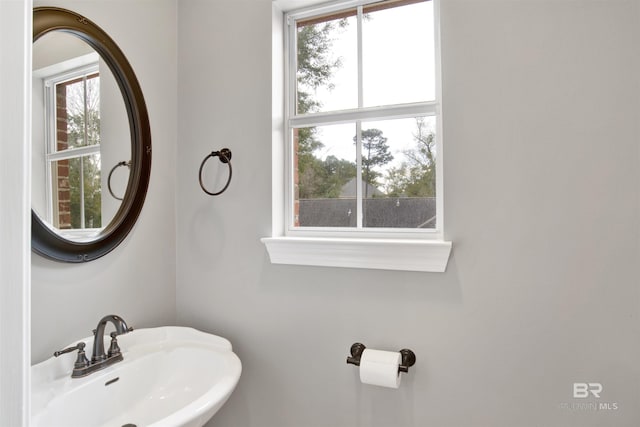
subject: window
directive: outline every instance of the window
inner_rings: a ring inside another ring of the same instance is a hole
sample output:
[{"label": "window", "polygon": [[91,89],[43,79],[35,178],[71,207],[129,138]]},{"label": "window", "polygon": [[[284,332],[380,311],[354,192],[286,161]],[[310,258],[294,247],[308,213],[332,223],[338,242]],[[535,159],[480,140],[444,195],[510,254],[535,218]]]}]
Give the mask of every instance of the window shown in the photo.
[{"label": "window", "polygon": [[100,133],[100,79],[97,62],[93,64],[48,78],[44,81],[46,102],[45,117],[48,128],[45,138],[46,194],[48,210],[47,216],[52,225],[63,232],[70,230],[98,229],[102,227]]},{"label": "window", "polygon": [[[290,252],[284,263],[430,271],[444,271],[451,245],[442,241],[442,146],[439,86],[438,41],[436,0],[409,0],[359,1],[339,2],[288,13],[284,16],[285,84],[284,122],[285,156],[283,234],[265,240],[273,263],[278,261],[280,251]],[[425,259],[435,248],[440,259],[438,268]]]}]

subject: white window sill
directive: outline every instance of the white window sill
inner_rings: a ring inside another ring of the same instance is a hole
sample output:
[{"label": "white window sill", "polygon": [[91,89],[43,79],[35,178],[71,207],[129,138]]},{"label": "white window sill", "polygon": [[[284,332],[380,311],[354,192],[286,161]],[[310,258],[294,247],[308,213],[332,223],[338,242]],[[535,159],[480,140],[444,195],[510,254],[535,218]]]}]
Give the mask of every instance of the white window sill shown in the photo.
[{"label": "white window sill", "polygon": [[318,266],[392,270],[430,272],[445,272],[453,243],[439,240],[409,240],[336,238],[299,237],[273,237],[260,239],[266,245],[272,264],[284,264]]}]

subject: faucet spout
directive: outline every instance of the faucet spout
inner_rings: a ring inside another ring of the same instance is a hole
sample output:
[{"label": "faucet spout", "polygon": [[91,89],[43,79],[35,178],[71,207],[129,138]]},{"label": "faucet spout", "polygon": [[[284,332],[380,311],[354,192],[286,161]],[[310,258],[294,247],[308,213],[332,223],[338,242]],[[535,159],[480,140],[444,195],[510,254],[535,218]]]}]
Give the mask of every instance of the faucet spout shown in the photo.
[{"label": "faucet spout", "polygon": [[99,322],[94,334],[93,352],[92,355],[91,364],[105,361],[107,358],[104,348],[104,334],[107,323],[110,322],[115,326],[117,336],[118,335],[126,333],[130,330],[125,321],[120,316],[114,315],[106,315]]}]

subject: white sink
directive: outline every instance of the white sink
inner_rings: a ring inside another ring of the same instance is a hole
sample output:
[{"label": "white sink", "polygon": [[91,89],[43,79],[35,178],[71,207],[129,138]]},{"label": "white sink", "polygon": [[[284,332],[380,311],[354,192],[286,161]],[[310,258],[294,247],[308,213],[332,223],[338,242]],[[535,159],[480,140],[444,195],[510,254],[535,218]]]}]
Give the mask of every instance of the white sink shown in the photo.
[{"label": "white sink", "polygon": [[[32,383],[32,427],[78,427],[105,426],[114,427],[135,425],[139,427],[181,426],[196,427],[204,425],[224,404],[236,386],[241,373],[241,363],[228,340],[190,328],[178,327],[159,327],[160,328],[141,329],[119,336],[118,342],[125,360],[82,378],[70,378],[77,352],[50,359],[31,367]],[[87,357],[91,357],[93,338],[85,338]],[[110,343],[105,338],[105,349]]]}]

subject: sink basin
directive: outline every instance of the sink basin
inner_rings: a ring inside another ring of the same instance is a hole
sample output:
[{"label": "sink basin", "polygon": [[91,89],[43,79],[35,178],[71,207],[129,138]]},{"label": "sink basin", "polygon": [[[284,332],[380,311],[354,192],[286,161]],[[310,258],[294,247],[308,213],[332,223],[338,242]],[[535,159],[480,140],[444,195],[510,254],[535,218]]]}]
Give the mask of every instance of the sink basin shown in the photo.
[{"label": "sink basin", "polygon": [[[155,427],[202,426],[220,409],[235,388],[241,373],[241,362],[233,352],[229,341],[221,337],[184,327],[160,327],[135,330],[117,338],[125,360],[82,378],[70,378],[76,352],[49,359],[31,367],[32,385],[32,411],[31,426],[61,427],[122,426]],[[91,357],[93,337],[82,339],[87,345],[87,356]],[[110,337],[105,338],[105,348],[109,348]]]}]

